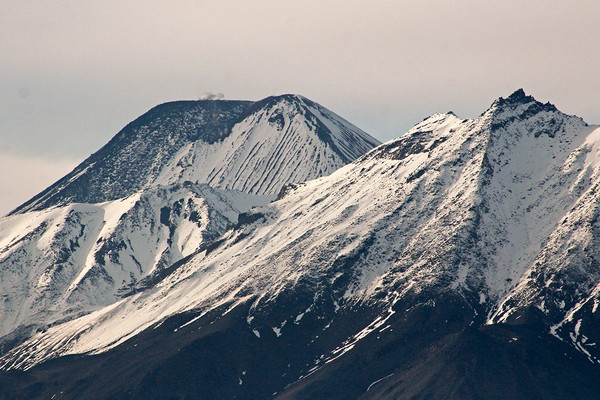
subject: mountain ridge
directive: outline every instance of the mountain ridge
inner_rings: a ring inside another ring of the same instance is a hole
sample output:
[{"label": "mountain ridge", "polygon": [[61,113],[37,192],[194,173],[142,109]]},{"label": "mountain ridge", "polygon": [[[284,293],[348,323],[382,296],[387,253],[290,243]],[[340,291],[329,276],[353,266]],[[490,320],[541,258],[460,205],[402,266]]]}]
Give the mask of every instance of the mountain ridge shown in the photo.
[{"label": "mountain ridge", "polygon": [[[395,142],[401,143],[399,148],[404,149],[409,148],[413,152],[404,152],[403,157],[398,157],[396,153],[390,158],[399,165],[394,172],[386,172],[387,167],[379,163],[378,152],[389,156],[389,148],[395,145],[393,141],[383,145],[369,153],[355,163],[339,170],[328,178],[321,179],[308,184],[298,185],[282,199],[277,202],[278,207],[286,202],[296,193],[305,192],[298,197],[302,204],[306,204],[307,199],[314,198],[318,192],[314,185],[327,185],[327,181],[334,181],[350,170],[363,171],[370,169],[372,180],[376,176],[393,176],[403,182],[406,187],[402,192],[406,191],[410,186],[412,192],[401,194],[410,204],[413,195],[427,195],[425,203],[438,204],[440,212],[436,215],[431,214],[433,218],[429,223],[433,233],[440,226],[448,225],[452,220],[455,227],[449,237],[454,238],[460,246],[454,245],[445,249],[445,240],[441,241],[430,236],[427,229],[419,231],[408,243],[405,239],[399,241],[409,248],[414,247],[413,254],[408,258],[400,253],[401,257],[397,263],[408,266],[421,258],[424,250],[420,246],[437,246],[443,250],[441,254],[431,259],[434,265],[450,265],[449,271],[442,274],[452,281],[455,289],[467,288],[471,290],[479,288],[488,288],[475,295],[476,299],[497,296],[511,285],[508,281],[504,282],[500,279],[484,275],[491,269],[482,265],[483,260],[488,259],[492,266],[494,262],[490,255],[467,255],[461,250],[461,246],[476,249],[476,245],[470,242],[472,237],[481,236],[478,232],[481,217],[480,210],[485,210],[486,207],[479,198],[491,178],[487,176],[493,171],[493,167],[502,164],[493,158],[488,160],[493,155],[487,148],[493,136],[480,134],[481,129],[493,125],[493,118],[495,111],[492,106],[489,113],[485,114],[477,121],[468,120],[464,122],[458,118],[448,114],[435,116],[424,121]],[[392,281],[397,281],[403,275],[408,277],[411,275],[395,273],[397,266],[387,271],[375,268],[365,276],[365,271],[361,272],[365,280],[366,287],[359,285],[360,290],[373,291],[376,287],[369,281],[382,273],[390,277],[395,276]],[[454,174],[452,164],[462,169],[459,180],[449,189],[447,199],[440,195],[438,187],[443,188],[443,183]],[[274,211],[264,212],[272,206],[266,206],[261,209],[256,209],[253,213],[260,216],[257,221],[265,221],[270,224],[281,219],[278,211]],[[361,179],[365,185],[362,191],[363,201],[369,202],[373,200],[371,196],[380,190],[373,191],[374,183],[362,175]],[[330,215],[332,211],[322,212],[321,208],[325,198],[322,194],[313,204],[310,215]],[[499,135],[506,138],[520,138],[524,140],[537,140],[541,138],[535,134],[523,137],[520,130],[520,125],[516,125],[513,136]],[[340,214],[344,220],[350,217],[356,218],[356,206],[350,205],[337,208],[347,211]],[[371,238],[359,234],[358,238],[364,237],[357,242],[359,250],[374,246]],[[226,256],[223,249],[212,254],[226,258],[219,262],[222,265],[228,264],[228,257],[236,258],[236,252]],[[299,214],[295,213],[293,218],[289,220],[291,230],[295,224],[306,225],[301,222]],[[392,209],[400,209],[394,203],[398,200],[380,198]],[[454,159],[439,158],[452,147],[453,154],[457,154]],[[464,270],[461,264],[463,259],[470,265],[481,265],[477,268]],[[439,154],[435,166],[424,167],[432,162],[430,159],[435,153]],[[416,214],[420,221],[424,217],[423,212],[430,213],[426,208]],[[283,271],[273,271],[272,276],[281,279]],[[385,252],[390,243],[386,241],[381,244],[381,251]],[[437,177],[429,177],[437,168],[442,174]],[[364,203],[370,213],[379,213],[372,206],[368,206]],[[342,187],[350,187],[342,183],[343,179],[339,182],[340,188],[333,190],[338,193]],[[415,147],[412,141],[416,138],[421,140],[421,144]],[[385,230],[390,222],[384,219],[381,223]],[[255,229],[256,222],[242,229]],[[387,182],[383,181],[379,184],[388,191]],[[460,204],[463,211],[456,212],[456,204]],[[421,185],[429,181],[427,192]],[[458,134],[461,130],[469,134],[464,137]],[[303,234],[298,233],[298,238],[305,237],[310,230]],[[499,294],[487,293],[490,287]],[[427,274],[438,274],[434,268]],[[496,247],[490,242],[487,247],[492,249]],[[230,271],[238,274],[240,270],[235,268]],[[509,124],[500,129],[511,129]],[[239,242],[230,238],[237,247]],[[276,226],[280,229],[281,222],[276,222]],[[321,189],[327,193],[333,189]],[[414,266],[408,269],[417,272]],[[545,169],[541,167],[541,173],[545,174]],[[440,138],[446,138],[443,142],[439,143]],[[419,260],[416,265],[422,264],[423,260]],[[523,272],[516,271],[517,277]],[[584,128],[576,124],[577,129]],[[241,237],[245,237],[246,233],[241,233]],[[539,118],[546,118],[545,113]],[[376,214],[369,214],[371,219]],[[354,171],[356,177],[361,176]],[[457,214],[451,215],[449,210]],[[425,134],[431,130],[431,135]],[[497,195],[492,191],[491,196]],[[393,175],[397,171],[400,175]],[[333,215],[341,212],[337,210]],[[277,288],[277,284],[270,286]],[[553,139],[547,135],[548,140]],[[504,188],[499,190],[504,193]],[[494,285],[499,285],[495,290]],[[504,147],[504,143],[498,145]],[[352,182],[354,188],[356,183]],[[454,207],[449,206],[454,203]],[[352,279],[362,279],[356,277]]]},{"label": "mountain ridge", "polygon": [[[595,398],[598,379],[600,354],[595,347],[600,337],[596,314],[600,298],[600,264],[597,190],[600,185],[600,129],[519,91],[498,100],[476,119],[463,120],[450,113],[432,115],[400,137],[383,144],[325,177],[288,185],[276,201],[253,208],[208,248],[202,248],[155,279],[149,288],[140,287],[117,303],[39,333],[0,358],[1,369],[24,370],[23,390],[33,389],[35,384],[50,385],[44,377],[61,372],[60,384],[37,391],[40,396],[65,390],[66,399],[79,396],[116,397],[124,391],[152,399],[172,395],[250,398],[451,398]],[[113,367],[108,376],[131,373],[133,380],[119,383],[118,388],[102,388],[91,372],[96,362]],[[158,351],[156,343],[169,343],[169,350]]]}]

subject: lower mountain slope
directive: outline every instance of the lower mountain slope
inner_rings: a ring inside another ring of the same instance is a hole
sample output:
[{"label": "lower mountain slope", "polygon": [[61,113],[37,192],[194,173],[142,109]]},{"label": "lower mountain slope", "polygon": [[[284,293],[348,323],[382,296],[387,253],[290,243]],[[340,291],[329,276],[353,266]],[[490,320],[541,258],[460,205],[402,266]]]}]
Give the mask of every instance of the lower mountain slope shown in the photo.
[{"label": "lower mountain slope", "polygon": [[216,190],[206,185],[188,184],[161,186],[151,190],[142,191],[126,198],[98,204],[75,204],[6,217],[0,220],[0,242],[3,301],[0,305],[0,336],[12,333],[18,337],[33,329],[44,328],[46,324],[85,313],[119,300],[122,294],[130,291],[136,283],[156,271],[160,271],[197,250],[200,246],[211,242],[236,223],[239,213],[247,211],[253,206],[267,203],[271,199],[230,190]]},{"label": "lower mountain slope", "polygon": [[241,215],[237,224],[209,246],[135,286],[127,297],[102,309],[43,331],[1,357],[0,385],[15,382],[6,398],[27,394],[32,398],[191,398],[333,398],[464,399],[597,398],[600,374],[594,340],[599,334],[595,317],[599,264],[595,254],[596,188],[600,180],[600,130],[518,91],[505,99],[499,99],[477,119],[462,120],[452,114],[437,114],[421,122],[403,136],[377,148],[325,178],[287,186],[278,200]]},{"label": "lower mountain slope", "polygon": [[[173,316],[154,329],[150,329],[114,349],[97,355],[63,357],[44,363],[26,371],[13,370],[0,374],[0,399],[84,398],[89,399],[188,399],[236,398],[241,399],[273,398],[280,399],[482,399],[595,399],[600,388],[598,369],[577,351],[553,337],[540,335],[534,325],[529,327],[505,325],[465,327],[456,302],[447,301],[428,307],[419,307],[401,318],[391,317],[386,324],[387,329],[367,336],[352,350],[305,377],[308,364],[313,365],[314,355],[337,336],[350,330],[349,321],[370,310],[359,306],[349,313],[343,312],[327,330],[331,333],[318,344],[306,332],[320,323],[308,313],[301,324],[290,324],[279,337],[274,331],[263,330],[260,339],[248,328],[246,320],[250,304],[240,305],[223,316],[206,315],[183,327],[194,315]],[[406,314],[398,307],[398,313]]]}]

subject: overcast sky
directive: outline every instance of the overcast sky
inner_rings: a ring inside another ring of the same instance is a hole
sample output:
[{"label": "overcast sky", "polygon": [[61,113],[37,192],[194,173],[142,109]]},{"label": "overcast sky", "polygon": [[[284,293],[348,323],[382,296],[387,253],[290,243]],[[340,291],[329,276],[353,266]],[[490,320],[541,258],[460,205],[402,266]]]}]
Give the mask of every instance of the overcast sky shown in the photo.
[{"label": "overcast sky", "polygon": [[273,94],[298,93],[320,103],[384,142],[398,136],[418,121],[435,112],[451,110],[463,117],[476,117],[496,99],[522,87],[540,101],[552,101],[561,111],[582,116],[589,123],[600,123],[600,1],[330,1],[188,1],[0,0],[0,215],[7,212],[52,183],[108,141],[120,128],[158,103],[180,99],[196,99],[206,92],[222,92],[226,98],[257,100]]}]

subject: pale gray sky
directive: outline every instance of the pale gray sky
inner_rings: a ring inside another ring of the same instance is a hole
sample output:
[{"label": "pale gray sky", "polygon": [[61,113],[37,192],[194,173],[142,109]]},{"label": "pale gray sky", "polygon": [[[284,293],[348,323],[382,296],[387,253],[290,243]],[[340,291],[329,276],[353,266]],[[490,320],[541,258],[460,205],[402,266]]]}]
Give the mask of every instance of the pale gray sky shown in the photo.
[{"label": "pale gray sky", "polygon": [[462,117],[477,117],[495,99],[522,87],[541,101],[550,101],[565,112],[580,115],[589,123],[600,123],[600,36],[598,21],[600,2],[588,1],[342,1],[190,1],[0,0],[0,215],[5,213],[52,183],[116,134],[124,125],[157,104],[171,100],[199,98],[204,92],[219,92],[231,99],[260,99],[273,94],[298,93],[321,103],[381,140],[397,137],[418,121],[435,112],[452,110]]}]

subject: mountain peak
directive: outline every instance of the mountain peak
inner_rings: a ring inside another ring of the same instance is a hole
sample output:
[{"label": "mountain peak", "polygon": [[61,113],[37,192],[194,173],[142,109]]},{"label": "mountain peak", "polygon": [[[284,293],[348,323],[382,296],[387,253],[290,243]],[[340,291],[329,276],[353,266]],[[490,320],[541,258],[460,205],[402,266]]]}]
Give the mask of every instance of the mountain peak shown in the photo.
[{"label": "mountain peak", "polygon": [[416,154],[429,152],[448,139],[460,126],[463,121],[450,111],[446,113],[435,113],[421,121],[403,135],[384,144],[374,149],[361,158],[364,160],[385,158],[384,159],[402,160],[409,156]]},{"label": "mountain peak", "polygon": [[528,96],[522,88],[521,88],[519,89],[518,89],[509,96],[506,100],[508,102],[525,102],[532,101],[535,99],[531,96]]},{"label": "mountain peak", "polygon": [[125,197],[156,184],[171,184],[186,180],[201,183],[209,183],[215,187],[240,190],[253,194],[276,195],[285,183],[315,178],[330,173],[360,156],[378,144],[377,140],[320,105],[298,95],[287,94],[279,96],[272,96],[256,102],[224,100],[176,101],[158,105],[123,128],[109,143],[78,166],[68,175],[12,212],[14,214],[72,203],[98,203]]},{"label": "mountain peak", "polygon": [[544,103],[538,101],[532,96],[526,94],[523,89],[519,89],[506,98],[501,97],[496,100],[487,111],[482,114],[483,119],[490,121],[492,131],[496,131],[501,128],[504,130],[523,130],[533,134],[536,138],[542,135],[553,137],[565,131],[565,125],[582,126],[588,126],[580,117],[568,115],[560,111],[552,104],[548,102]]},{"label": "mountain peak", "polygon": [[554,105],[548,102],[544,103],[537,101],[532,95],[527,95],[521,87],[506,98],[499,97],[492,105],[490,109],[499,110],[514,110],[519,109],[528,111],[528,114],[537,113],[541,111],[554,112],[558,111]]},{"label": "mountain peak", "polygon": [[250,105],[244,114],[244,117],[251,115],[259,110],[271,107],[277,104],[282,103],[298,104],[306,99],[302,96],[295,94],[283,94],[281,95],[277,95],[269,96],[261,100],[257,101]]}]

